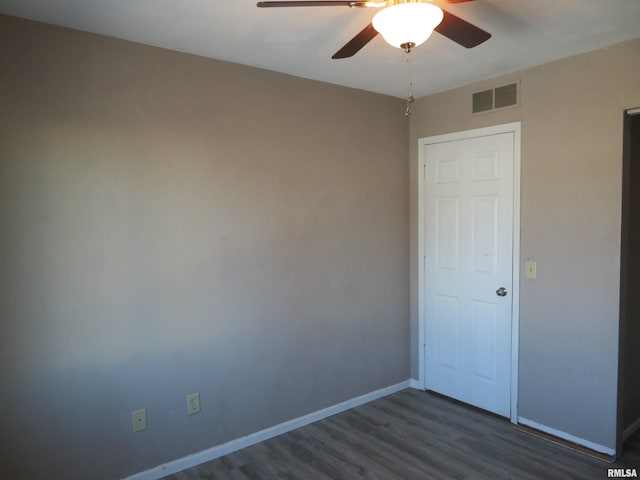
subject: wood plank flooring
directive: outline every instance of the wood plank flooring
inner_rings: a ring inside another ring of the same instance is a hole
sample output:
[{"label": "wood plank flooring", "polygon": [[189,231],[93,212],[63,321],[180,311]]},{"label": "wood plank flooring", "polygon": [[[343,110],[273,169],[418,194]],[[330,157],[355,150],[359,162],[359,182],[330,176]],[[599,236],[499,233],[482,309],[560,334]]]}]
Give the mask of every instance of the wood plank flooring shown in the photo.
[{"label": "wood plank flooring", "polygon": [[430,393],[408,389],[214,460],[169,476],[165,480],[261,480],[272,479],[339,480],[362,479],[393,480],[448,479],[582,480],[607,478],[607,468],[636,468],[640,476],[640,433],[628,440],[624,454],[615,464],[609,464],[520,431],[506,420]]}]

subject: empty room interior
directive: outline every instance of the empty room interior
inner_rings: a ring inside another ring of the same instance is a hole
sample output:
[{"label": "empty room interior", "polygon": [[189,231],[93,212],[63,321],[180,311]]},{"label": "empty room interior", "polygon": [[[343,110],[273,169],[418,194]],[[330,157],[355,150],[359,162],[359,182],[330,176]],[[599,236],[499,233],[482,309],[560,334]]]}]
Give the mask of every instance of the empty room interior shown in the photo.
[{"label": "empty room interior", "polygon": [[[3,478],[19,479],[302,478],[563,478],[575,468],[605,479],[609,468],[627,477],[637,472],[640,419],[640,236],[640,1],[511,2],[506,0],[351,2],[295,8],[252,1],[86,1],[0,0],[0,395]],[[393,47],[376,15],[413,4],[433,10],[435,30],[424,42],[404,37]],[[500,456],[493,471],[490,437],[504,453],[523,444],[534,458]],[[266,460],[250,463],[251,451],[264,452]],[[464,434],[449,433],[447,424],[456,424]],[[196,475],[210,461],[212,471]],[[543,467],[548,455],[556,467]]]}]

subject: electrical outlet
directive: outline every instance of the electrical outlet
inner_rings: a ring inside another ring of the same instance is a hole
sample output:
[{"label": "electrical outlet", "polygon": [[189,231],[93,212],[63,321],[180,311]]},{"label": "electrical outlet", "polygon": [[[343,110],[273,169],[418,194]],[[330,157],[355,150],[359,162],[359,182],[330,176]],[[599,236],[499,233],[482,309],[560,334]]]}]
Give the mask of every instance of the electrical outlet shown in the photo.
[{"label": "electrical outlet", "polygon": [[196,414],[196,413],[200,412],[201,407],[200,406],[200,397],[199,393],[193,393],[188,395],[187,396],[187,411],[188,415]]},{"label": "electrical outlet", "polygon": [[147,417],[146,408],[142,409],[136,410],[132,412],[133,432],[138,432],[147,429]]}]

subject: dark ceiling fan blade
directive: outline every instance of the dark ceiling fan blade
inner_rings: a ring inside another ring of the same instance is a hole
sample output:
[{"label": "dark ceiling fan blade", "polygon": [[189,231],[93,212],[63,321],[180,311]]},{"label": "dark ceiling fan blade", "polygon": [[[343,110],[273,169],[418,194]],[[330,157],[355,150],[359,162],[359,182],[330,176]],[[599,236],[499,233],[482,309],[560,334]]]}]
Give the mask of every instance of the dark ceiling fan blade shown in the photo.
[{"label": "dark ceiling fan blade", "polygon": [[372,27],[374,26],[370,23],[330,58],[335,59],[347,58],[354,55],[377,35],[379,33]]},{"label": "dark ceiling fan blade", "polygon": [[444,17],[442,21],[434,30],[466,48],[472,48],[491,38],[491,34],[472,24],[444,10],[443,9]]},{"label": "dark ceiling fan blade", "polygon": [[294,1],[261,1],[257,3],[257,7],[261,8],[280,7],[308,7],[331,6],[365,7],[367,2],[363,1],[343,0],[301,0],[297,1],[293,0]]}]

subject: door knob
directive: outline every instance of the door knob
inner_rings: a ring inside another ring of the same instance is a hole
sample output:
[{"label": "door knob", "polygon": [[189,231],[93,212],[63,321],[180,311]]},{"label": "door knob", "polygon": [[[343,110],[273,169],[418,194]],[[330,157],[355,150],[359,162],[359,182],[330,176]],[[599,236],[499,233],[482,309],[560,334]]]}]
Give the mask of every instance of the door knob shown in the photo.
[{"label": "door knob", "polygon": [[504,287],[500,287],[497,291],[496,289],[496,295],[499,296],[503,297],[507,295],[508,292],[507,291]]}]

